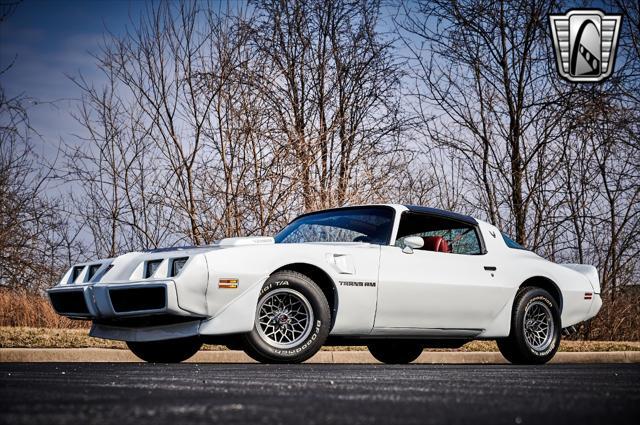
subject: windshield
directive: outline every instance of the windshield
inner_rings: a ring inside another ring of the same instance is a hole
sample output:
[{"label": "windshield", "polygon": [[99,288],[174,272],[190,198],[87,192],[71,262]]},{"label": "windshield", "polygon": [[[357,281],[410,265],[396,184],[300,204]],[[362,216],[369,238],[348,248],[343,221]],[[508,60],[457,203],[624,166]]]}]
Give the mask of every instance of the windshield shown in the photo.
[{"label": "windshield", "polygon": [[514,241],[514,240],[504,233],[502,233],[502,236],[505,243],[509,248],[516,249],[527,250],[526,248]]},{"label": "windshield", "polygon": [[392,207],[357,207],[323,211],[304,215],[294,220],[275,236],[276,243],[334,242],[361,242],[384,245],[389,245],[395,213]]}]

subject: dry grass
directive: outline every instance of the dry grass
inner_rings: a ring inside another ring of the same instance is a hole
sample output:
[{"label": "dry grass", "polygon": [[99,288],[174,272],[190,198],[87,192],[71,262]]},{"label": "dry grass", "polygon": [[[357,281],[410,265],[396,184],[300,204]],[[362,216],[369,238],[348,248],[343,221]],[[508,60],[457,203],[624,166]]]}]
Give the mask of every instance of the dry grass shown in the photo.
[{"label": "dry grass", "polygon": [[615,340],[640,341],[640,285],[630,285],[632,286],[622,287],[617,290],[614,297],[611,293],[604,295],[602,308],[596,317],[589,321],[582,323],[578,326],[579,332],[573,339],[601,340]]},{"label": "dry grass", "polygon": [[[65,329],[18,327],[0,327],[0,348],[126,348],[124,342],[99,339],[90,337],[87,329]],[[640,351],[640,342],[582,341],[562,341],[560,350],[573,352],[584,351]],[[474,341],[467,344],[458,350],[436,350],[439,351],[497,351],[497,347],[494,341]],[[334,347],[326,346],[322,350],[334,350],[349,351],[366,350],[366,347],[355,346],[351,347]],[[226,350],[225,346],[205,345],[204,350]]]},{"label": "dry grass", "polygon": [[88,329],[34,328],[36,327],[0,327],[0,347],[5,348],[126,348],[126,344],[120,341],[107,340],[95,338],[88,336]]},{"label": "dry grass", "polygon": [[0,326],[44,327],[49,328],[88,328],[91,322],[68,319],[57,314],[53,309],[47,297],[21,290],[12,290],[4,288],[0,290]]},{"label": "dry grass", "polygon": [[[30,327],[0,327],[0,348],[114,348],[123,349],[127,348],[125,342],[89,337],[89,329],[36,328]],[[226,349],[226,347],[220,346],[207,345],[204,349],[217,350]]]}]

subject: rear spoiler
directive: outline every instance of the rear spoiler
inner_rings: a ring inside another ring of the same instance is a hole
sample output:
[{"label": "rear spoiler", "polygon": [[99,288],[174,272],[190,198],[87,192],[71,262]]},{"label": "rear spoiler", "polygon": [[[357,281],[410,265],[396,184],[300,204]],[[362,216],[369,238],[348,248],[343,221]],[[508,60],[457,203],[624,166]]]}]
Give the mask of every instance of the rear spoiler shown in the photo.
[{"label": "rear spoiler", "polygon": [[565,267],[573,270],[585,276],[589,281],[593,289],[595,294],[600,294],[601,291],[599,277],[597,269],[594,266],[581,264],[561,264]]}]

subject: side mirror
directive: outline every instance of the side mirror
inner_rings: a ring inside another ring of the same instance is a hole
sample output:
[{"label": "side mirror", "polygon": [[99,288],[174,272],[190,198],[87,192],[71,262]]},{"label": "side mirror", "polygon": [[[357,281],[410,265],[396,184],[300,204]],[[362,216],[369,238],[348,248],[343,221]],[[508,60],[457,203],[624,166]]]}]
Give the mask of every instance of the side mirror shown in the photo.
[{"label": "side mirror", "polygon": [[418,249],[423,247],[424,246],[424,242],[422,238],[417,236],[412,236],[405,238],[403,242],[404,242],[405,246],[403,249],[403,252],[408,254],[412,254],[414,249]]}]

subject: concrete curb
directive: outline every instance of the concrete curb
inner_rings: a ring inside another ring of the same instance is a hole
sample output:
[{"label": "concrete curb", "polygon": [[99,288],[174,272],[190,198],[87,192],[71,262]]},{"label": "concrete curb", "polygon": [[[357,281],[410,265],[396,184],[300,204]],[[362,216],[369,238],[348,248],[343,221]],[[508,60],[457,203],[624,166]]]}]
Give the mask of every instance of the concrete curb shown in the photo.
[{"label": "concrete curb", "polygon": [[[63,349],[49,348],[36,349],[20,348],[0,348],[0,363],[15,362],[140,362],[129,350],[118,349],[86,348]],[[502,364],[507,363],[500,353],[494,352],[433,352],[425,351],[414,363],[425,364]],[[551,363],[578,364],[583,363],[640,363],[640,351],[617,351],[613,352],[558,352]],[[379,363],[366,351],[321,351],[305,363],[364,364],[375,364]],[[201,351],[187,361],[193,363],[255,363],[247,355],[240,351]]]}]

